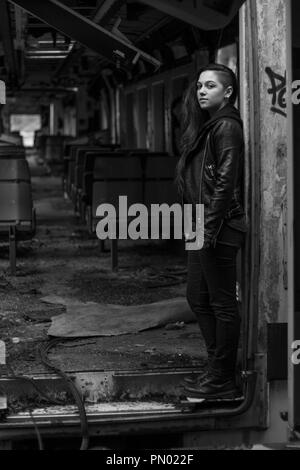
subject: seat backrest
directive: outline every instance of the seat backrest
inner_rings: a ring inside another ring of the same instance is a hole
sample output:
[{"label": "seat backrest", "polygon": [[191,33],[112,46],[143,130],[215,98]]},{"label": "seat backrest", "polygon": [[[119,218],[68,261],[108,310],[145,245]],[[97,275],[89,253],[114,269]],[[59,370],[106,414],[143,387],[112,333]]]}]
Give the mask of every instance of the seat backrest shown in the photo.
[{"label": "seat backrest", "polygon": [[[84,159],[83,170],[84,173],[89,172],[93,172],[94,168],[95,161],[97,157],[109,157],[115,154],[117,154],[113,151],[100,150],[102,149],[95,151],[90,151],[86,152]],[[117,155],[120,155],[119,151]],[[126,155],[124,154],[120,154],[124,156]]]},{"label": "seat backrest", "polygon": [[62,160],[63,156],[63,147],[64,137],[62,136],[47,136],[46,140],[45,151],[45,160],[50,163],[55,162],[59,162]]},{"label": "seat backrest", "polygon": [[93,175],[95,180],[102,179],[108,179],[112,180],[117,179],[133,179],[142,178],[142,173],[140,161],[139,157],[135,156],[117,155],[119,154],[109,155],[106,154],[95,157],[94,164]]},{"label": "seat backrest", "polygon": [[28,163],[25,159],[18,159],[12,158],[8,159],[0,158],[0,181],[25,181],[30,182],[30,173]]},{"label": "seat backrest", "polygon": [[[98,147],[92,146],[87,146],[85,147],[79,147],[77,148],[75,158],[76,164],[78,164],[82,161],[83,163],[85,153],[90,152],[95,152],[99,151],[99,149]],[[103,150],[101,149],[100,149],[101,152]],[[105,150],[107,150],[106,148]]]},{"label": "seat backrest", "polygon": [[0,223],[11,222],[32,221],[32,194],[31,187],[30,183],[23,182],[19,183],[1,182],[0,187]]},{"label": "seat backrest", "polygon": [[114,150],[117,152],[132,154],[136,154],[136,155],[140,154],[144,154],[149,152],[148,149],[144,148],[121,148]]},{"label": "seat backrest", "polygon": [[20,146],[16,146],[0,145],[0,159],[5,158],[3,159],[10,158],[21,159],[25,159],[25,152],[24,148]]},{"label": "seat backrest", "polygon": [[96,217],[96,212],[99,205],[104,203],[106,204],[108,203],[113,205],[115,209],[117,214],[119,209],[119,196],[127,196],[127,203],[128,207],[134,204],[138,203],[142,203],[142,181],[132,181],[128,180],[118,181],[108,181],[95,182],[93,183],[92,200],[92,213],[93,217]]},{"label": "seat backrest", "polygon": [[89,150],[94,149],[95,147],[84,145],[76,145],[71,147],[70,156],[70,160],[68,164],[68,180],[69,184],[70,184],[74,183],[75,179],[75,174],[77,162],[77,160],[79,152],[85,152]]},{"label": "seat backrest", "polygon": [[78,144],[76,145],[72,145],[70,149],[70,156],[71,160],[76,160],[76,158],[78,154],[79,151],[98,151],[96,150],[102,151],[102,147],[96,145],[84,144]]},{"label": "seat backrest", "polygon": [[151,204],[160,204],[158,205],[165,204],[172,205],[180,202],[176,187],[174,181],[170,179],[166,181],[153,180],[145,182],[144,202],[147,207],[150,207]]},{"label": "seat backrest", "polygon": [[144,157],[145,159],[145,175],[146,179],[150,178],[159,179],[169,178],[171,179],[175,177],[176,167],[178,159],[174,157],[170,156],[148,155]]}]

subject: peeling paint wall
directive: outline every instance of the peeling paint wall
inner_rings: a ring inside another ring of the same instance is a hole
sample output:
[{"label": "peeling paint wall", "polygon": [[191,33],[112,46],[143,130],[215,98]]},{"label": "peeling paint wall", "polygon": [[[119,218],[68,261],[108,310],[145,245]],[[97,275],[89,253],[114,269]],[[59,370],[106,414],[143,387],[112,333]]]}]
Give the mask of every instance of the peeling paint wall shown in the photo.
[{"label": "peeling paint wall", "polygon": [[[261,107],[260,111],[261,165],[261,250],[259,306],[260,314],[260,325],[264,322],[272,322],[287,321],[287,293],[284,283],[285,275],[283,262],[286,257],[283,240],[284,232],[283,220],[285,216],[282,211],[286,208],[287,160],[287,118],[278,111],[285,113],[284,98],[281,103],[281,90],[270,94],[271,82],[266,70],[267,66],[276,74],[283,78],[286,73],[286,0],[278,0],[269,1],[257,0],[257,14],[260,97]],[[280,78],[276,80],[276,85],[281,86]]]},{"label": "peeling paint wall", "polygon": [[254,366],[263,375],[262,386],[256,398],[265,422],[266,431],[263,438],[267,442],[284,440],[287,432],[287,426],[278,415],[287,409],[287,381],[267,383],[267,323],[288,323],[287,228],[287,178],[288,125],[286,97],[287,37],[288,0],[247,0],[240,12],[240,65],[241,101],[240,106],[243,119],[246,149],[246,199],[248,220],[250,224],[250,234],[245,257],[246,263],[248,304],[248,340],[247,357],[251,358],[255,352],[257,357],[264,357],[264,367],[260,368],[256,358]]},{"label": "peeling paint wall", "polygon": [[[287,290],[285,222],[286,218],[287,151],[287,125],[285,95],[286,87],[286,0],[247,0],[244,7],[244,38],[250,37],[249,31],[252,27],[252,45],[245,39],[244,54],[246,64],[241,65],[241,81],[244,85],[242,92],[242,112],[245,125],[245,138],[249,159],[256,158],[250,151],[251,141],[254,137],[251,133],[251,121],[259,119],[257,148],[259,149],[260,179],[260,194],[258,195],[260,215],[259,245],[260,252],[258,286],[259,348],[261,352],[265,352],[266,336],[266,326],[268,322],[287,322]],[[252,77],[249,75],[248,58],[249,47],[257,47],[257,73],[259,98],[256,107],[252,111],[249,101],[254,99],[249,90]],[[256,10],[255,21],[250,22],[249,10],[252,15]]]}]

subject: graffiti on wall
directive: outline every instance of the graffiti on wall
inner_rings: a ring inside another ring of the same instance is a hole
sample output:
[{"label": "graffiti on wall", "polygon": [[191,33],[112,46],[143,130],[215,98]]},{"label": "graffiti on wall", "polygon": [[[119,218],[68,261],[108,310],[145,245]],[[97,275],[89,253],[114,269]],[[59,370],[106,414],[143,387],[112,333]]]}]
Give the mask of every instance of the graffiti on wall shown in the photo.
[{"label": "graffiti on wall", "polygon": [[269,78],[271,83],[271,87],[267,89],[268,94],[272,96],[272,102],[271,111],[286,117],[287,115],[285,111],[286,107],[286,72],[284,76],[283,76],[273,71],[269,66],[265,70]]},{"label": "graffiti on wall", "polygon": [[[265,71],[269,78],[271,85],[271,87],[267,89],[268,94],[272,96],[272,101],[271,112],[279,114],[287,118],[286,108],[287,108],[286,96],[287,88],[287,84],[286,71],[284,76],[277,73],[273,71],[270,67],[266,67]],[[300,80],[296,80],[292,82],[292,93],[291,100],[294,105],[300,105]]]}]

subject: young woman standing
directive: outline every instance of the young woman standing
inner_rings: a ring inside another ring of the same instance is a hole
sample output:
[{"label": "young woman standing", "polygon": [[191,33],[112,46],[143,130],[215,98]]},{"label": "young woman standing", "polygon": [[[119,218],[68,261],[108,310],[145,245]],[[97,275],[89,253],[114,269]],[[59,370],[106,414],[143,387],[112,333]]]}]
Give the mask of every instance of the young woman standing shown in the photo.
[{"label": "young woman standing", "polygon": [[[235,75],[231,69],[219,64],[211,64],[199,70],[184,99],[183,113],[184,117],[184,130],[182,138],[182,155],[177,167],[177,183],[184,204],[192,204],[194,210],[197,204],[204,204],[204,244],[202,248],[188,252],[188,267],[187,300],[198,321],[206,345],[208,357],[208,369],[204,375],[185,379],[185,388],[188,396],[211,399],[235,397],[237,392],[235,380],[237,355],[240,332],[240,320],[236,296],[236,262],[237,254],[244,241],[247,229],[243,201],[243,184],[244,150],[243,127],[239,112],[234,106],[237,96],[238,85]],[[193,209],[193,221],[195,227],[195,213]]]}]

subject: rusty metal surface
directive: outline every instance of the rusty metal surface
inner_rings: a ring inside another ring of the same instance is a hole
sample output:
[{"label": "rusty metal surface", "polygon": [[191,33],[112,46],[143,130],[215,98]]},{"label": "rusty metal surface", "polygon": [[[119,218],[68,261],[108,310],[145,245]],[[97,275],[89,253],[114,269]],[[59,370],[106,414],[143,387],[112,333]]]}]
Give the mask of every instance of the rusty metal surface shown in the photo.
[{"label": "rusty metal surface", "polygon": [[[156,370],[145,372],[140,370],[102,371],[70,372],[68,375],[72,377],[77,387],[87,403],[110,402],[117,399],[143,400],[147,397],[160,397],[165,401],[166,397],[171,398],[175,401],[182,395],[182,384],[183,378],[192,373],[201,373],[203,369],[185,368],[178,370],[160,371]],[[33,387],[32,383],[3,376],[0,380],[0,387],[8,396],[17,398],[20,400],[24,399],[24,407],[26,410],[26,400],[36,396],[37,390]],[[27,374],[25,377],[32,379],[36,385],[49,395],[67,390],[64,382],[59,376],[50,374]]]},{"label": "rusty metal surface", "polygon": [[[210,407],[192,411],[182,408],[179,400],[182,395],[181,379],[190,371],[174,371],[158,373],[154,371],[146,374],[140,371],[105,373],[88,372],[74,375],[74,380],[85,399],[89,425],[91,435],[111,435],[123,433],[135,434],[141,432],[145,433],[156,432],[189,432],[198,430],[264,428],[265,424],[261,419],[261,409],[257,412],[257,406],[262,403],[260,390],[263,382],[258,380],[256,398],[250,409],[240,416],[231,415],[230,409],[221,411]],[[73,405],[68,404],[64,406],[49,406],[32,409],[32,413],[36,423],[45,436],[53,435],[55,428],[55,435],[62,433],[75,436],[79,434],[79,414]],[[34,431],[32,427],[32,418],[26,409],[23,411],[11,413],[0,422],[0,439],[26,435],[27,439]],[[52,386],[63,385],[56,377],[41,376],[34,379],[39,383],[46,385],[48,394]],[[161,390],[170,394],[168,398],[161,399]],[[16,383],[5,384],[11,386],[10,393],[12,393]],[[120,392],[125,392],[123,400],[118,399]],[[0,385],[5,386],[4,380]],[[145,394],[141,399],[141,392]],[[177,396],[172,397],[175,392]]]}]

